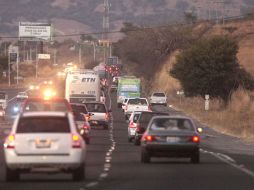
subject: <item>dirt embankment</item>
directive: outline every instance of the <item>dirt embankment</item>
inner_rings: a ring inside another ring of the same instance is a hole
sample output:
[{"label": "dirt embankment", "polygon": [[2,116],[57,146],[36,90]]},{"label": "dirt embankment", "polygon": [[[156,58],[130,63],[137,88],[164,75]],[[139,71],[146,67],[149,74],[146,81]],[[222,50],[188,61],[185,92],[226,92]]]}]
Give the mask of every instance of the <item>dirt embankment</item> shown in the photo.
[{"label": "dirt embankment", "polygon": [[[179,109],[183,110],[188,114],[196,118],[205,124],[221,132],[244,138],[248,140],[254,141],[254,128],[253,124],[254,120],[253,118],[254,112],[253,92],[246,91],[242,89],[237,90],[232,96],[231,101],[226,108],[222,101],[215,99],[210,101],[210,111],[205,111],[204,107],[205,102],[203,97],[189,98],[177,96],[177,91],[181,90],[181,86],[178,81],[171,77],[168,72],[175,62],[175,58],[178,52],[174,52],[164,64],[164,65],[156,74],[153,81],[152,88],[154,90],[162,90],[168,93],[169,99],[168,103],[173,105]],[[254,23],[254,19],[242,22],[230,23],[223,26],[213,26],[207,33],[207,35],[230,35],[239,40],[239,50],[238,57],[240,65],[243,67],[254,76]]]}]

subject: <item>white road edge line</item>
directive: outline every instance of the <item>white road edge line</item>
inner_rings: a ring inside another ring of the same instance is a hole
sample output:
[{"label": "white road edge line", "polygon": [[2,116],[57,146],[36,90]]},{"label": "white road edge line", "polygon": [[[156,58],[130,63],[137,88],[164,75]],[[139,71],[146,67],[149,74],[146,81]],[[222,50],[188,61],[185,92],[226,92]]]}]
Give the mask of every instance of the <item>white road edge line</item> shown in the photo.
[{"label": "white road edge line", "polygon": [[252,177],[253,179],[254,177],[254,172],[248,169],[243,165],[241,164],[237,164],[236,161],[229,156],[224,154],[218,153],[213,152],[201,149],[200,148],[201,152],[209,154],[215,157],[225,163],[228,164],[233,167],[239,170]]}]

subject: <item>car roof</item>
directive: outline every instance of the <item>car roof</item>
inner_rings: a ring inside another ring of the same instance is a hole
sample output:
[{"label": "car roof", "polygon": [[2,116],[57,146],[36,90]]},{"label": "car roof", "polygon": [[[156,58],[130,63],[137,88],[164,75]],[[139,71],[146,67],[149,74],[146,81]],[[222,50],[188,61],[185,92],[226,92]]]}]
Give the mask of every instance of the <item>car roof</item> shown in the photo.
[{"label": "car roof", "polygon": [[42,111],[40,112],[25,112],[21,114],[21,117],[32,117],[41,116],[46,117],[44,116],[55,117],[53,116],[58,117],[66,117],[67,115],[67,113],[65,112],[55,112],[49,111],[51,112],[47,111]]},{"label": "car roof", "polygon": [[166,118],[167,118],[171,119],[169,118],[174,119],[186,119],[191,120],[193,119],[187,116],[177,115],[172,115],[166,116],[168,115],[157,115],[159,116],[154,116],[153,119]]},{"label": "car roof", "polygon": [[128,98],[129,100],[136,99],[143,99],[147,100],[147,98]]}]

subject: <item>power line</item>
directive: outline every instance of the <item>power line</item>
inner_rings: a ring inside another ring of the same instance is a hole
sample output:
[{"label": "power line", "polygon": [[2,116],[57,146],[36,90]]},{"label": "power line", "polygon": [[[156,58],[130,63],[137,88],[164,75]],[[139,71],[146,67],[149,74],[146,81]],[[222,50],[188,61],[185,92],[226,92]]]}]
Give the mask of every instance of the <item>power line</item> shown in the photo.
[{"label": "power line", "polygon": [[[121,33],[128,32],[132,32],[148,30],[164,28],[180,26],[190,26],[193,24],[181,23],[173,23],[175,24],[170,24],[157,26],[149,27],[141,27],[129,30],[124,31],[124,32],[121,30],[109,31],[105,33],[107,34]],[[96,32],[80,33],[64,34],[54,35],[51,37],[55,38],[70,37],[72,37],[84,35],[101,35],[106,32],[102,31],[99,31],[101,32]],[[243,14],[238,16],[226,17],[224,18],[226,22],[227,21],[231,21],[246,18],[246,16],[254,16],[254,13],[251,13],[247,14]],[[2,37],[0,36],[1,39],[17,39],[20,37],[16,36],[10,36]],[[210,22],[214,22],[216,21],[216,17],[215,19],[210,20]],[[42,36],[42,38],[44,37],[46,36]],[[199,22],[204,22],[202,21],[201,21]]]}]

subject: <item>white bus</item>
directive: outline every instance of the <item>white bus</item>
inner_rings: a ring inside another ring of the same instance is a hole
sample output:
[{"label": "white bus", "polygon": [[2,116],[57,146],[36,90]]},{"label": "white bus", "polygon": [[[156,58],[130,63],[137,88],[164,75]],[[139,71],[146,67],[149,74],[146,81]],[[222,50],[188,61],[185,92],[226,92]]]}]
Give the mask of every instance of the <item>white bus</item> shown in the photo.
[{"label": "white bus", "polygon": [[100,101],[100,80],[99,76],[95,71],[91,70],[75,70],[73,71],[69,71],[67,74],[65,88],[65,98],[71,103],[79,103],[93,101]]}]

